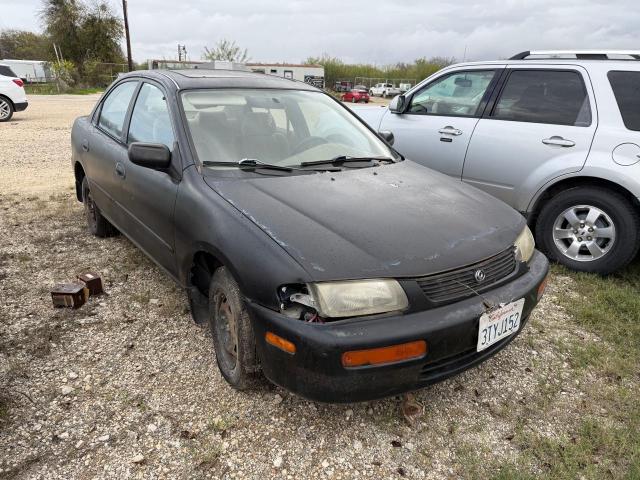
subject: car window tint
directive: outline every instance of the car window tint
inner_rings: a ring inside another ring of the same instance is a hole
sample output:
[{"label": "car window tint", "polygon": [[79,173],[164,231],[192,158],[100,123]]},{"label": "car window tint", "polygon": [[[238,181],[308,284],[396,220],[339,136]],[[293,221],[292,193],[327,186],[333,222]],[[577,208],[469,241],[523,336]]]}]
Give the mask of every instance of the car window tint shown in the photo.
[{"label": "car window tint", "polygon": [[515,70],[510,74],[491,117],[502,120],[576,126],[589,126],[591,122],[591,113],[588,96],[581,75],[574,71],[541,70]]},{"label": "car window tint", "polygon": [[0,75],[11,77],[16,77],[17,79],[17,76],[12,70],[9,66],[4,65],[0,65]]},{"label": "car window tint", "polygon": [[640,131],[640,72],[620,71],[609,71],[608,77],[614,93],[625,127],[630,130]]},{"label": "car window tint", "polygon": [[170,116],[164,93],[158,88],[148,83],[144,83],[141,88],[134,107],[129,128],[128,142],[162,143],[172,150],[174,141],[174,136],[171,124]]},{"label": "car window tint", "polygon": [[477,110],[488,87],[495,74],[494,70],[481,71],[474,71],[458,72],[442,77],[431,83],[415,94],[408,109],[408,113],[430,115],[474,116],[478,114]]},{"label": "car window tint", "polygon": [[114,90],[110,93],[104,101],[100,114],[98,124],[102,129],[116,137],[121,137],[123,130],[124,121],[131,98],[137,86],[137,82],[133,82],[129,81],[116,86]]}]

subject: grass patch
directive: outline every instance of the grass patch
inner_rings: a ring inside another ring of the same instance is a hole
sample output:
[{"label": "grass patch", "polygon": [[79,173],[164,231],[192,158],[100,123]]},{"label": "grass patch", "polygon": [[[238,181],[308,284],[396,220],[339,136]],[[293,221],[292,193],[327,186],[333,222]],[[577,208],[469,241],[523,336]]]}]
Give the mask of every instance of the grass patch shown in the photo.
[{"label": "grass patch", "polygon": [[597,344],[585,343],[572,346],[573,361],[584,366],[591,365],[602,370],[624,376],[637,376],[640,363],[640,260],[626,269],[616,274],[606,277],[590,274],[573,272],[559,266],[554,266],[552,272],[570,277],[575,281],[577,297],[561,296],[557,299],[572,316],[576,324],[596,334],[614,348],[607,348]]},{"label": "grass patch", "polygon": [[59,92],[55,83],[47,83],[45,84],[28,84],[24,85],[25,91],[28,95],[46,95],[67,94],[86,95],[104,92],[104,88],[69,88],[65,90],[61,89]]}]

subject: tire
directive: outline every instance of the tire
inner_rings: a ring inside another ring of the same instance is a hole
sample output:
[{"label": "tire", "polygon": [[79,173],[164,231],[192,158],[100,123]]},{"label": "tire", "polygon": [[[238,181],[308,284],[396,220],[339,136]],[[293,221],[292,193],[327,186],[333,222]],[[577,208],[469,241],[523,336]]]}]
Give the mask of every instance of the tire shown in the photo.
[{"label": "tire", "polygon": [[357,99],[356,101],[355,97],[352,97],[352,103],[357,103]]},{"label": "tire", "polygon": [[14,112],[14,108],[12,102],[8,99],[6,97],[0,96],[0,122],[5,122],[10,121],[12,117]]},{"label": "tire", "polygon": [[536,240],[539,247],[547,254],[549,258],[574,270],[605,275],[616,271],[626,266],[634,259],[640,246],[640,220],[634,207],[625,197],[614,191],[598,187],[576,187],[556,194],[544,204],[536,223]]},{"label": "tire", "polygon": [[92,235],[103,238],[113,236],[118,233],[114,226],[101,214],[99,207],[94,203],[86,176],[82,179],[82,196],[88,228],[89,231]]},{"label": "tire", "polygon": [[259,372],[260,368],[255,345],[255,339],[249,316],[243,301],[237,283],[225,267],[220,267],[215,272],[210,283],[209,294],[209,326],[213,341],[217,364],[222,375],[231,386],[238,390],[246,390],[256,386],[260,377]]}]

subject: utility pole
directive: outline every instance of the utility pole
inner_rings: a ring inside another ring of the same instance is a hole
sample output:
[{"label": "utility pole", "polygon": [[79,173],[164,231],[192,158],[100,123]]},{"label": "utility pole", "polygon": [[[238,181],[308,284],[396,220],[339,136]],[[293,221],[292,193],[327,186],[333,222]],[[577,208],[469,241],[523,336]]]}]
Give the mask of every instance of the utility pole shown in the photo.
[{"label": "utility pole", "polygon": [[133,71],[133,64],[131,52],[131,46],[128,19],[127,4],[127,0],[122,0],[123,6],[124,24],[126,41],[127,51],[128,70],[129,72]]}]

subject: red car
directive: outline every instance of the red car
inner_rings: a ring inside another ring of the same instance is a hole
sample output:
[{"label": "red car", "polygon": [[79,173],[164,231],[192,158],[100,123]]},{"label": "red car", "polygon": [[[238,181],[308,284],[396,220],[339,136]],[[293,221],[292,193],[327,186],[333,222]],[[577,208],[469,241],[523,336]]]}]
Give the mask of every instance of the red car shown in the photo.
[{"label": "red car", "polygon": [[352,90],[342,95],[341,98],[342,101],[347,102],[358,103],[362,101],[368,103],[370,99],[369,93],[365,90],[356,89],[352,89]]}]

